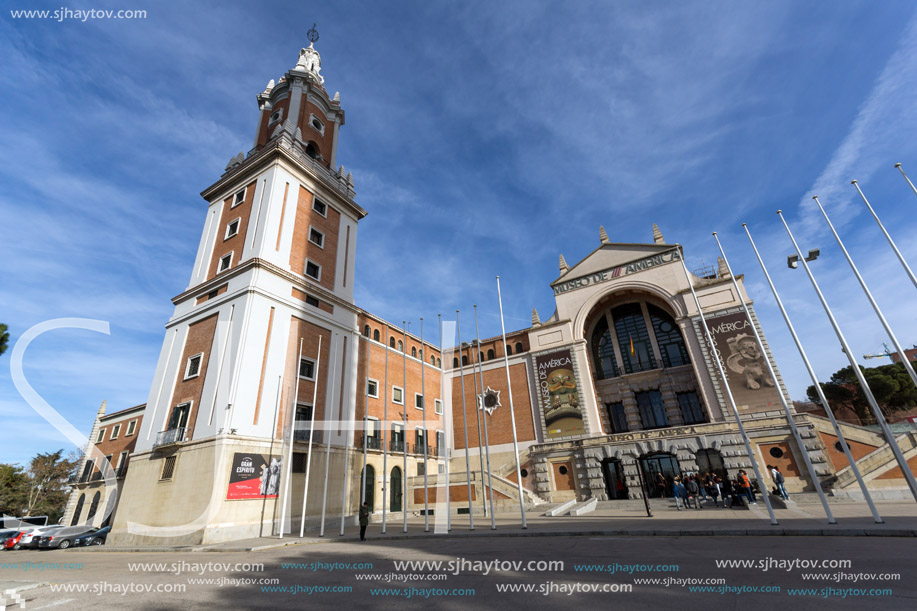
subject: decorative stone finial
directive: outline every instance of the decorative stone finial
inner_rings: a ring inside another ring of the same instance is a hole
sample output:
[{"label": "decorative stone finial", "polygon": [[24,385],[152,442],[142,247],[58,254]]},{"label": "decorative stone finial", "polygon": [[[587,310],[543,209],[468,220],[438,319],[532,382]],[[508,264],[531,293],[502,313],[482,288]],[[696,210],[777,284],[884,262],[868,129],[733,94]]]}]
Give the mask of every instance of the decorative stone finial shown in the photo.
[{"label": "decorative stone finial", "polygon": [[98,415],[101,416],[105,414],[106,412],[107,404],[107,400],[103,400],[98,411]]},{"label": "decorative stone finial", "polygon": [[559,269],[561,273],[565,272],[569,270],[569,267],[566,262],[563,255],[561,253],[559,256]]},{"label": "decorative stone finial", "polygon": [[265,93],[269,93],[274,87],[275,83],[274,79],[271,79],[268,83],[264,91]]},{"label": "decorative stone finial", "polygon": [[729,270],[724,259],[718,256],[718,263],[717,276],[720,278],[725,278],[729,277]]},{"label": "decorative stone finial", "polygon": [[354,184],[352,173],[348,173],[346,179],[348,186],[352,188]]},{"label": "decorative stone finial", "polygon": [[604,227],[600,225],[599,232],[600,236],[600,240],[602,244],[609,244],[610,240],[608,235]]},{"label": "decorative stone finial", "polygon": [[340,92],[336,91],[335,93],[332,101],[335,102],[340,102]]},{"label": "decorative stone finial", "polygon": [[301,49],[298,61],[294,69],[304,71],[310,75],[322,85],[324,82],[324,77],[320,75],[321,67],[321,59],[319,54],[314,48],[313,43],[310,43],[309,47]]},{"label": "decorative stone finial", "polygon": [[533,308],[532,313],[532,317],[531,321],[533,326],[540,326],[541,324],[540,318],[536,308]]},{"label": "decorative stone finial", "polygon": [[662,234],[657,224],[653,224],[653,239],[656,244],[664,244],[665,242]]}]

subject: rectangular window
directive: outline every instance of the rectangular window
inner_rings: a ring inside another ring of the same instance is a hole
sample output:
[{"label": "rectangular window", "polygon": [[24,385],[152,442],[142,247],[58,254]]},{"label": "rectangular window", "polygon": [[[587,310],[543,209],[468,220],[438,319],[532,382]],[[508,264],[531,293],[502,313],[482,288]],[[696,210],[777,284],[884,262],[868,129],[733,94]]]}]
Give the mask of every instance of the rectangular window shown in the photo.
[{"label": "rectangular window", "polygon": [[394,385],[392,388],[392,402],[403,406],[404,402],[403,389]]},{"label": "rectangular window", "polygon": [[177,456],[173,455],[164,458],[163,465],[161,473],[160,481],[167,480],[171,480],[174,474]]},{"label": "rectangular window", "polygon": [[[168,430],[174,430],[183,429],[186,427],[190,410],[191,402],[178,405],[173,410],[168,425]],[[176,441],[183,441],[183,435],[181,435],[182,439],[176,438]]]},{"label": "rectangular window", "polygon": [[424,408],[424,398],[423,394],[415,393],[415,408],[423,410]]},{"label": "rectangular window", "polygon": [[696,424],[703,423],[707,421],[704,411],[696,392],[683,392],[676,395],[680,406],[685,424]]},{"label": "rectangular window", "polygon": [[93,479],[102,479],[108,477],[114,473],[112,462],[113,455],[107,455],[104,462],[100,466],[99,471],[94,475]]},{"label": "rectangular window", "polygon": [[312,418],[312,406],[305,404],[297,404],[294,425],[294,441],[309,441],[311,436]]},{"label": "rectangular window", "polygon": [[130,436],[134,434],[136,427],[137,420],[133,420],[129,422],[127,431],[126,436]]},{"label": "rectangular window", "polygon": [[434,408],[435,414],[437,414],[441,415],[444,413],[442,400],[438,399],[435,399],[434,404]]},{"label": "rectangular window", "polygon": [[294,452],[292,460],[292,473],[299,474],[303,474],[306,472],[307,458],[307,453]]},{"label": "rectangular window", "polygon": [[300,360],[299,373],[299,377],[309,380],[314,380],[315,361],[307,358],[303,358]]},{"label": "rectangular window", "polygon": [[443,431],[436,431],[435,435],[436,445],[433,453],[437,456],[445,456],[445,436]]},{"label": "rectangular window", "polygon": [[327,205],[319,200],[314,198],[313,205],[313,210],[319,214],[324,217],[327,216]]},{"label": "rectangular window", "polygon": [[418,454],[423,454],[425,451],[425,433],[423,429],[415,429],[415,446],[414,451]]},{"label": "rectangular window", "polygon": [[418,462],[417,465],[417,475],[422,477],[425,473],[425,464],[422,462]]},{"label": "rectangular window", "polygon": [[315,307],[319,307],[320,304],[318,299],[312,296],[308,295],[307,294],[305,301],[308,305]]},{"label": "rectangular window", "polygon": [[391,444],[390,451],[395,452],[404,452],[404,428],[402,424],[392,424],[391,437]]},{"label": "rectangular window", "polygon": [[104,429],[100,429],[96,440],[96,443],[101,443],[104,439],[105,429],[103,428]]},{"label": "rectangular window", "polygon": [[372,398],[378,398],[378,381],[370,379],[367,382],[367,395]]},{"label": "rectangular window", "polygon": [[232,251],[220,258],[218,269],[218,273],[228,270],[231,266],[233,255]]},{"label": "rectangular window", "polygon": [[82,474],[80,480],[81,483],[85,483],[89,480],[94,468],[94,461],[90,459],[86,463]]},{"label": "rectangular window", "polygon": [[117,439],[121,429],[121,424],[118,424],[113,426],[110,437],[110,440],[114,440]]},{"label": "rectangular window", "polygon": [[128,461],[128,453],[129,452],[125,451],[120,453],[117,471],[117,477],[123,477],[126,473]]},{"label": "rectangular window", "polygon": [[607,413],[611,427],[611,432],[614,433],[628,432],[625,408],[621,402],[606,404]]},{"label": "rectangular window", "polygon": [[445,472],[445,466],[443,463],[439,463],[438,466],[438,473],[440,474],[444,474]]},{"label": "rectangular window", "polygon": [[185,378],[183,379],[188,379],[196,377],[200,374],[200,369],[202,361],[203,353],[199,353],[199,354],[189,357],[186,367]]},{"label": "rectangular window", "polygon": [[318,246],[323,248],[324,240],[324,234],[318,230],[310,226],[309,235],[309,241]]},{"label": "rectangular window", "polygon": [[651,429],[665,427],[669,426],[664,404],[662,399],[661,394],[657,389],[652,391],[635,393],[642,424],[644,429]]},{"label": "rectangular window", "polygon": [[225,234],[224,239],[228,239],[238,234],[241,218],[237,218],[228,224],[226,230]]},{"label": "rectangular window", "polygon": [[321,266],[307,259],[305,270],[305,275],[311,277],[317,281],[321,281]]},{"label": "rectangular window", "polygon": [[245,197],[246,189],[243,188],[235,193],[233,201],[232,208],[244,202]]},{"label": "rectangular window", "polygon": [[381,431],[378,419],[369,417],[365,421],[367,449],[381,449]]}]

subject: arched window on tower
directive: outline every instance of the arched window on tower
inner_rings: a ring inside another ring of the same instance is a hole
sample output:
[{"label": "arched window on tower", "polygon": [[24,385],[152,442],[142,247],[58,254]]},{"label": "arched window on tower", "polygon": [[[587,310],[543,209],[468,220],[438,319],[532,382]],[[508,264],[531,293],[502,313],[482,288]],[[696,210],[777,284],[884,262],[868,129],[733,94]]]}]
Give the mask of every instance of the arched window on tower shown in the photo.
[{"label": "arched window on tower", "polygon": [[459,366],[459,362],[457,357],[456,357],[454,358],[453,359],[453,368],[458,368]]},{"label": "arched window on tower", "polygon": [[463,355],[461,361],[462,359],[462,366],[467,366],[468,364],[468,357],[465,355]]},{"label": "arched window on tower", "polygon": [[396,346],[396,341],[394,337],[390,337],[389,344],[391,348],[395,348]]},{"label": "arched window on tower", "polygon": [[495,357],[495,353],[493,349],[488,349],[487,354],[487,360],[493,360]]},{"label": "arched window on tower", "polygon": [[441,360],[442,359],[438,358],[436,360],[436,365],[437,367],[441,367]]},{"label": "arched window on tower", "polygon": [[363,331],[363,335],[368,338],[370,335],[370,329],[369,325],[365,325]]},{"label": "arched window on tower", "polygon": [[404,350],[404,345],[402,341],[400,339],[398,342],[398,350],[403,352]]},{"label": "arched window on tower", "polygon": [[524,347],[522,343],[523,342],[517,342],[515,345],[515,350],[517,354],[520,353],[524,352]]},{"label": "arched window on tower", "polygon": [[478,358],[478,362],[483,362],[484,360],[484,356],[483,351],[479,351]]},{"label": "arched window on tower", "polygon": [[318,146],[315,142],[309,141],[305,148],[305,152],[309,157],[313,159],[317,159],[321,157]]},{"label": "arched window on tower", "polygon": [[661,309],[651,304],[647,304],[647,306],[659,350],[665,367],[676,367],[691,364],[684,341],[677,325],[672,317]]},{"label": "arched window on tower", "polygon": [[507,355],[512,355],[513,353],[512,345],[511,347],[508,343],[506,347],[507,353]]},{"label": "arched window on tower", "polygon": [[608,326],[606,317],[603,314],[596,325],[591,338],[590,347],[592,351],[594,374],[597,379],[606,379],[616,377],[620,374],[616,361],[611,335]]},{"label": "arched window on tower", "polygon": [[431,361],[431,365],[435,366],[436,364],[436,360],[435,356],[432,356],[430,357]]},{"label": "arched window on tower", "polygon": [[378,342],[380,339],[380,334],[379,330],[374,330],[373,333],[373,339]]},{"label": "arched window on tower", "polygon": [[417,356],[417,351],[415,347],[412,347],[411,352],[411,356],[416,358]]}]

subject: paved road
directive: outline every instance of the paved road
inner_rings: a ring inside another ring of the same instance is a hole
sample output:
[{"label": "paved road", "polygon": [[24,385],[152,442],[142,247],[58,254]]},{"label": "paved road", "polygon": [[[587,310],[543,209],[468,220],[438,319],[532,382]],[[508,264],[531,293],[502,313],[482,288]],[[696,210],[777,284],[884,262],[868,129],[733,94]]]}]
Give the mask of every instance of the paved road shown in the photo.
[{"label": "paved road", "polygon": [[[76,550],[0,553],[0,562],[81,563],[83,568],[0,569],[0,586],[45,581],[48,585],[21,591],[28,610],[50,608],[119,610],[360,608],[409,609],[523,608],[527,611],[546,609],[620,606],[625,609],[705,609],[770,609],[862,609],[875,604],[884,609],[917,609],[914,560],[915,538],[827,537],[626,537],[545,536],[524,538],[375,540],[364,542],[327,542],[251,552],[96,553]],[[394,560],[451,562],[461,558],[469,562],[522,561],[520,567],[464,565],[456,576],[452,569],[396,568]],[[723,583],[705,584],[712,592],[691,591],[691,586],[635,583],[638,579],[719,580]],[[576,565],[678,565],[661,570],[576,571]],[[787,561],[851,561],[847,568],[787,569]],[[901,574],[899,581],[860,576],[858,581],[838,580],[836,574]],[[532,561],[563,561],[563,570],[526,570]],[[754,568],[717,568],[715,560],[754,560]],[[891,595],[861,595],[852,590],[891,589]],[[504,586],[534,588],[532,593],[498,591]],[[816,595],[791,595],[792,588],[819,590]],[[569,591],[593,587],[632,591],[609,592]],[[134,563],[158,563],[164,566],[131,570]],[[371,568],[345,568],[334,564],[371,563]],[[776,591],[735,593],[740,588],[767,588]],[[308,592],[315,587],[342,588],[340,592]],[[829,577],[806,580],[804,574],[833,574]],[[124,588],[148,588],[154,591],[121,593]],[[269,588],[300,588],[299,592],[265,591]],[[85,588],[86,592],[60,591],[60,586]],[[449,590],[450,595],[428,594],[430,589]],[[301,563],[303,568],[282,568],[283,563]],[[278,580],[272,586],[256,583],[260,579]],[[241,565],[264,564],[262,572]],[[453,590],[474,590],[463,595],[451,595]],[[190,580],[213,579],[208,585]]]}]

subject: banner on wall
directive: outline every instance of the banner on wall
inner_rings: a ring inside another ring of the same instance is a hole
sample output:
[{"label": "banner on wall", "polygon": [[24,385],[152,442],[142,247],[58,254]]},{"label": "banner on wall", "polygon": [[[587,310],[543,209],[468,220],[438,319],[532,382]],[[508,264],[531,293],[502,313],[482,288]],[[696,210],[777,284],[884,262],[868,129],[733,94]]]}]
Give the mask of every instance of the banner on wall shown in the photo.
[{"label": "banner on wall", "polygon": [[714,348],[726,373],[728,386],[732,393],[738,408],[743,411],[766,411],[781,408],[779,392],[773,379],[768,372],[765,358],[755,338],[752,324],[744,312],[730,314],[706,318],[714,344]]},{"label": "banner on wall", "polygon": [[539,356],[535,358],[539,393],[546,424],[546,438],[552,438],[583,434],[585,430],[578,387],[575,377],[571,352],[567,349]]},{"label": "banner on wall", "polygon": [[226,500],[277,498],[279,491],[280,480],[282,469],[282,456],[266,456],[254,453],[235,453],[233,458]]}]

